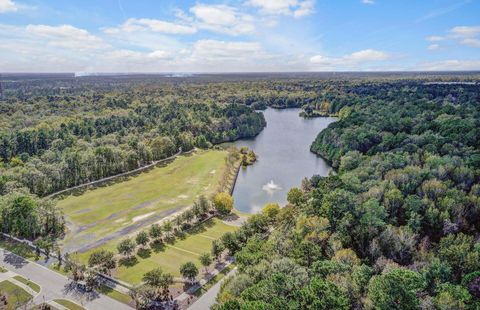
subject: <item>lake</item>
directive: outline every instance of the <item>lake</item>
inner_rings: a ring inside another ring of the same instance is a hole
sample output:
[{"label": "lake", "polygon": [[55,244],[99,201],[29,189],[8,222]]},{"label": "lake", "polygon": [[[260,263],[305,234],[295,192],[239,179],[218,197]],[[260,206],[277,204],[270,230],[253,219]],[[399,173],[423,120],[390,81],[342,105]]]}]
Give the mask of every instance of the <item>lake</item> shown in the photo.
[{"label": "lake", "polygon": [[252,139],[237,140],[234,145],[238,147],[247,146],[257,154],[258,161],[251,166],[241,168],[236,182],[233,194],[236,209],[243,212],[256,213],[266,204],[272,202],[283,205],[287,202],[286,198],[289,190],[293,187],[299,187],[303,178],[318,174],[326,177],[332,168],[327,162],[310,151],[310,146],[320,131],[324,129],[336,119],[331,117],[324,117],[305,119],[299,116],[301,109],[277,109],[269,108],[263,112],[268,126],[256,137]]}]

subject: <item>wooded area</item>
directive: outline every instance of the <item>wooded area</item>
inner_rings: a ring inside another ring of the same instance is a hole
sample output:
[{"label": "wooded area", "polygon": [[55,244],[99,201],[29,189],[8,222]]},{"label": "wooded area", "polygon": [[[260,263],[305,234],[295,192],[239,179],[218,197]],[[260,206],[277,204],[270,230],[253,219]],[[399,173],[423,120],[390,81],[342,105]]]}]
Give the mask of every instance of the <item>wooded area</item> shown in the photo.
[{"label": "wooded area", "polygon": [[[288,196],[289,204],[275,214],[272,234],[265,240],[258,235],[239,232],[223,239],[226,246],[235,257],[240,273],[223,285],[216,309],[478,309],[480,305],[480,244],[479,240],[480,218],[480,88],[476,85],[425,84],[414,80],[337,81],[324,95],[326,112],[339,114],[339,120],[320,133],[311,148],[332,162],[338,173],[326,177],[314,176],[304,180],[301,187],[292,189]],[[318,107],[307,104],[314,112]]]},{"label": "wooded area", "polygon": [[252,216],[238,231],[225,234],[212,250],[213,257],[225,248],[235,259],[240,273],[224,282],[216,309],[479,309],[480,303],[480,77],[475,75],[372,75],[362,76],[343,74],[334,78],[308,77],[244,77],[232,76],[221,81],[214,77],[171,80],[149,76],[130,78],[97,77],[76,79],[68,78],[11,80],[5,83],[5,98],[0,104],[0,155],[3,161],[0,167],[0,206],[2,231],[32,239],[61,236],[64,228],[63,217],[52,201],[41,197],[58,190],[136,168],[174,153],[179,149],[208,148],[216,144],[258,134],[266,125],[262,114],[256,109],[298,107],[303,108],[302,116],[336,115],[339,119],[318,135],[310,149],[331,162],[337,172],[327,177],[307,176],[300,187],[290,190],[286,207],[269,206],[260,214]]}]

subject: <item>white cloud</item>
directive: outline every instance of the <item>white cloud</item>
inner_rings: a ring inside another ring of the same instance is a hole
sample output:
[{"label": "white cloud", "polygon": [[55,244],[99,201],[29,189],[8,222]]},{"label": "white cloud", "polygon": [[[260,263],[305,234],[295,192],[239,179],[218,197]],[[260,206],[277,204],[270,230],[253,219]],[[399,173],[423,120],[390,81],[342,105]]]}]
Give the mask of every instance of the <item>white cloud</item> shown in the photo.
[{"label": "white cloud", "polygon": [[248,5],[259,8],[262,13],[270,15],[291,15],[297,18],[312,14],[314,11],[315,4],[315,0],[302,0],[304,1],[296,0],[249,0],[245,3]]},{"label": "white cloud", "polygon": [[474,38],[466,38],[460,41],[460,43],[464,45],[470,46],[471,47],[480,48],[480,39]]},{"label": "white cloud", "polygon": [[363,5],[364,4],[366,4],[370,5],[375,3],[375,1],[373,0],[362,0]]},{"label": "white cloud", "polygon": [[431,62],[427,62],[421,63],[415,66],[414,70],[425,71],[453,71],[464,70],[468,71],[469,70],[480,70],[480,60],[442,60],[444,61]]},{"label": "white cloud", "polygon": [[425,39],[428,41],[433,42],[437,42],[445,40],[445,38],[441,36],[429,36]]},{"label": "white cloud", "polygon": [[391,55],[385,52],[372,49],[367,49],[358,51],[351,54],[345,55],[341,57],[328,57],[321,55],[316,55],[310,58],[310,62],[315,68],[324,69],[328,69],[333,70],[341,68],[354,69],[359,69],[362,65],[367,64],[384,61],[390,59]]},{"label": "white cloud", "polygon": [[431,44],[428,46],[428,50],[433,50],[431,51],[438,50],[441,48],[439,44]]},{"label": "white cloud", "polygon": [[107,28],[103,31],[108,34],[115,34],[119,33],[124,32],[130,33],[140,31],[149,31],[161,33],[172,34],[193,34],[197,32],[196,28],[192,26],[184,25],[165,21],[154,19],[148,19],[144,18],[138,19],[134,18],[130,18],[124,23],[118,27],[112,28]]},{"label": "white cloud", "polygon": [[86,30],[77,28],[70,25],[51,26],[47,25],[29,25],[25,28],[26,32],[43,38],[47,40],[47,44],[57,47],[78,50],[95,50],[107,48],[109,45],[99,38],[91,34]]},{"label": "white cloud", "polygon": [[296,18],[297,18],[309,15],[313,13],[314,12],[315,2],[314,0],[307,0],[300,3],[298,8],[293,12],[293,16]]},{"label": "white cloud", "polygon": [[255,32],[254,18],[250,15],[239,12],[236,8],[225,5],[217,5],[197,4],[190,8],[190,12],[196,17],[197,25],[200,28],[216,32],[234,35],[250,34]]},{"label": "white cloud", "polygon": [[389,58],[390,56],[386,53],[385,52],[371,49],[365,49],[367,50],[363,50],[356,52],[355,52],[350,55],[349,55],[345,57],[350,60],[355,62],[370,61],[376,61],[385,60]]},{"label": "white cloud", "polygon": [[199,40],[194,44],[193,49],[192,57],[198,60],[213,61],[230,59],[228,60],[245,60],[248,58],[258,56],[265,55],[260,44],[256,42],[235,42],[211,40]]},{"label": "white cloud", "polygon": [[14,12],[18,10],[18,6],[11,0],[0,0],[0,13],[9,12]]},{"label": "white cloud", "polygon": [[472,37],[477,35],[480,34],[480,26],[459,26],[452,28],[450,31],[453,35],[461,37]]},{"label": "white cloud", "polygon": [[[426,38],[426,40],[432,42],[447,41],[454,42],[458,44],[464,45],[476,48],[480,48],[480,26],[456,26],[449,30],[445,36],[430,36]],[[431,49],[431,44],[428,49]]]},{"label": "white cloud", "polygon": [[[238,71],[265,71],[288,70],[287,61],[277,61],[274,55],[267,53],[258,42],[242,41],[234,41],[200,40],[192,43],[179,44],[163,40],[163,35],[157,33],[155,37],[142,37],[139,42],[121,40],[111,45],[85,30],[66,25],[56,27],[44,25],[14,26],[0,24],[0,36],[2,40],[2,48],[0,48],[0,68],[5,71],[26,72],[142,72],[181,72],[194,71],[209,72]],[[154,41],[159,38],[161,43],[152,43],[149,47],[139,48],[135,43],[141,43],[148,38]],[[133,37],[137,37],[143,32],[136,32],[129,34]],[[113,34],[108,41],[117,40]],[[147,35],[154,35],[150,31]]]}]

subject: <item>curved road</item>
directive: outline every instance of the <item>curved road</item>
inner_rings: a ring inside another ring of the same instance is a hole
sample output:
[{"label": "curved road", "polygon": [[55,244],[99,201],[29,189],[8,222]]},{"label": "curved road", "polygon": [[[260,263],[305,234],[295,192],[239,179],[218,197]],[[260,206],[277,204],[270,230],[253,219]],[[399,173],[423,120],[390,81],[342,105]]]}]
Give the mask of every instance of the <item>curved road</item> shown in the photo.
[{"label": "curved road", "polygon": [[211,306],[215,304],[216,297],[220,290],[221,285],[226,278],[230,276],[235,274],[238,268],[234,268],[223,278],[213,286],[194,303],[187,309],[190,310],[203,310],[210,309]]},{"label": "curved road", "polygon": [[36,283],[41,286],[41,291],[34,297],[33,302],[36,304],[40,304],[46,301],[57,299],[70,299],[83,306],[88,309],[95,310],[106,310],[110,309],[117,310],[130,310],[132,308],[109,297],[101,294],[96,293],[84,294],[75,289],[68,278],[38,264],[31,262],[4,249],[0,249],[0,262],[3,267],[20,275]]}]

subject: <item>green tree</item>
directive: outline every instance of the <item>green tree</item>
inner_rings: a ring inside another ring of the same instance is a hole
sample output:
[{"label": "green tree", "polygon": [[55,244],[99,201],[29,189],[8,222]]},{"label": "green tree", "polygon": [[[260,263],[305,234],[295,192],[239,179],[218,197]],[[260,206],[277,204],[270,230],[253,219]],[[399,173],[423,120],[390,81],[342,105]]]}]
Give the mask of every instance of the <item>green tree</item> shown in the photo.
[{"label": "green tree", "polygon": [[287,201],[292,204],[297,206],[302,204],[304,200],[304,193],[298,188],[291,188],[287,195]]},{"label": "green tree", "polygon": [[155,223],[150,226],[149,233],[150,238],[157,240],[161,238],[162,234],[162,230],[160,226],[160,225]]},{"label": "green tree", "polygon": [[198,270],[196,266],[193,262],[186,262],[180,266],[180,272],[181,274],[186,280],[191,282],[191,283],[195,282],[195,280],[198,274]]},{"label": "green tree", "polygon": [[114,253],[113,252],[102,249],[101,250],[97,250],[93,252],[90,256],[88,261],[88,265],[89,267],[98,269],[99,272],[105,273],[109,273],[110,270],[115,268],[116,266],[116,261],[114,257]]},{"label": "green tree", "polygon": [[459,285],[449,284],[451,283],[446,283],[439,286],[437,294],[434,299],[434,303],[437,309],[442,310],[464,310],[471,309],[470,304],[472,300],[472,296],[467,289]]},{"label": "green tree", "polygon": [[462,233],[457,234],[451,234],[441,239],[438,248],[438,254],[439,258],[449,264],[452,268],[454,277],[459,280],[461,279],[463,275],[480,270],[480,247],[473,237]]},{"label": "green tree", "polygon": [[167,137],[158,137],[154,139],[153,139],[150,145],[150,146],[154,160],[157,160],[162,159],[174,154],[175,152],[175,146],[171,139]]},{"label": "green tree", "polygon": [[274,221],[276,217],[280,211],[280,207],[278,204],[274,203],[269,203],[264,206],[262,210],[262,214],[266,215],[270,220],[270,221]]},{"label": "green tree", "polygon": [[136,235],[135,240],[136,244],[142,247],[143,248],[148,244],[149,240],[150,240],[147,232],[143,231],[141,231]]},{"label": "green tree", "polygon": [[296,297],[299,301],[299,309],[312,309],[319,310],[342,309],[346,310],[351,308],[347,295],[343,292],[334,284],[332,282],[317,278],[313,278],[308,286],[298,292]]},{"label": "green tree", "polygon": [[233,198],[230,194],[223,192],[219,192],[221,193],[218,193],[214,196],[213,201],[215,207],[218,213],[225,215],[229,214],[233,209],[234,202]]},{"label": "green tree", "polygon": [[135,242],[128,238],[123,240],[117,245],[117,249],[119,253],[126,257],[130,257],[134,251],[136,246]]},{"label": "green tree", "polygon": [[397,268],[380,275],[374,276],[370,281],[367,295],[372,304],[374,309],[396,309],[401,310],[418,309],[419,305],[419,301],[416,293],[423,289],[425,285],[423,277],[419,273],[404,269],[399,269]]},{"label": "green tree", "polygon": [[235,254],[240,248],[239,240],[237,238],[235,234],[231,232],[227,232],[221,237],[221,241],[224,248],[228,249],[228,250],[230,254],[231,255]]},{"label": "green tree", "polygon": [[212,242],[212,246],[211,253],[212,255],[218,262],[221,255],[224,249],[222,242],[219,240],[215,240]]},{"label": "green tree", "polygon": [[173,225],[171,221],[167,220],[162,225],[162,231],[164,231],[166,233],[167,237],[171,237],[173,230]]},{"label": "green tree", "polygon": [[146,284],[152,286],[157,290],[157,294],[161,297],[162,300],[167,300],[169,291],[168,289],[171,284],[173,284],[173,276],[168,273],[164,273],[161,268],[156,268],[146,273],[145,273],[142,279]]},{"label": "green tree", "polygon": [[205,274],[208,270],[208,266],[212,263],[212,258],[210,254],[211,253],[204,253],[200,255],[199,260],[202,265],[205,269]]}]

